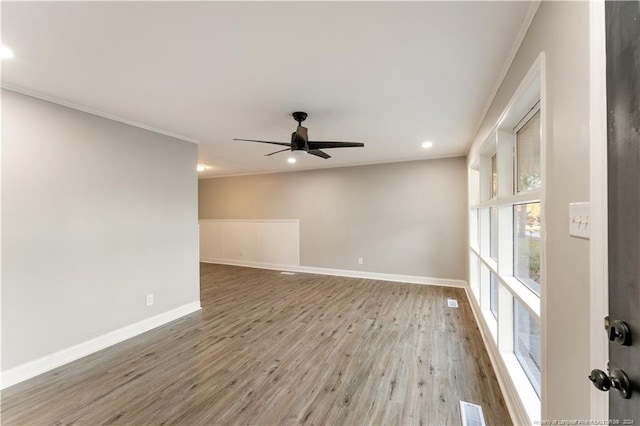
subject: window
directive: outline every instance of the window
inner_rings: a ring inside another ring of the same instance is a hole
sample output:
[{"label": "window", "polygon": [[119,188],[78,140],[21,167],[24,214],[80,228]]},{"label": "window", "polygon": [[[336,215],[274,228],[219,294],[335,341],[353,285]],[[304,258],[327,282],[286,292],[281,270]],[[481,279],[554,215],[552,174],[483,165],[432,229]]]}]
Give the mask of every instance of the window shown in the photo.
[{"label": "window", "polygon": [[524,284],[537,295],[540,296],[540,245],[541,241],[540,202],[535,203],[514,205],[514,233],[514,241],[513,245],[514,249],[514,268],[514,276]]},{"label": "window", "polygon": [[480,232],[480,216],[479,209],[472,209],[470,217],[470,241],[471,247],[477,251],[479,250]]},{"label": "window", "polygon": [[470,236],[471,256],[469,281],[473,290],[472,300],[478,308],[478,322],[493,338],[488,341],[503,360],[508,373],[514,386],[510,391],[519,396],[529,419],[523,423],[533,423],[540,419],[542,400],[541,382],[547,373],[541,368],[545,353],[540,351],[544,319],[541,314],[541,297],[545,292],[544,238],[545,226],[544,220],[545,166],[541,153],[545,153],[545,117],[542,87],[544,58],[535,63],[538,74],[531,72],[503,113],[492,134],[483,141],[471,146],[469,162],[469,193],[481,195],[470,199]]},{"label": "window", "polygon": [[515,298],[514,301],[514,352],[527,377],[531,383],[539,398],[540,396],[540,377],[541,373],[540,350],[540,329],[539,325],[520,304]]},{"label": "window", "polygon": [[497,194],[497,154],[494,154],[491,158],[491,189],[490,193],[491,195],[491,199],[492,199],[496,198]]},{"label": "window", "polygon": [[497,260],[498,250],[498,227],[497,208],[492,206],[489,210],[490,218],[490,224],[489,222],[490,230],[490,252],[489,254],[492,259]]},{"label": "window", "polygon": [[490,278],[490,311],[497,320],[498,312],[498,286],[496,274],[492,272]]},{"label": "window", "polygon": [[516,184],[516,192],[527,191],[541,187],[540,164],[540,111],[537,106],[531,111],[535,111],[532,116],[530,112],[525,118],[524,123],[520,128],[516,127],[516,171],[517,175]]},{"label": "window", "polygon": [[475,237],[476,239],[476,246],[479,250],[480,244],[481,234],[481,230],[480,226],[481,220],[480,210],[479,209],[475,209],[476,227]]}]

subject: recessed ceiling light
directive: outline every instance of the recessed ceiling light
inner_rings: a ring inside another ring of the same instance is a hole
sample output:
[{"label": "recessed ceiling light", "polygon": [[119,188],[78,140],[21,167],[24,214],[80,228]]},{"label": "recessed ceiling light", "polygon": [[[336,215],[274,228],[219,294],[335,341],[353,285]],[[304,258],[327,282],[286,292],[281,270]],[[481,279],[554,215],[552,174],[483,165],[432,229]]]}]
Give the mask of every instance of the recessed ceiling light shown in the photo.
[{"label": "recessed ceiling light", "polygon": [[292,164],[296,163],[297,159],[296,161],[296,158],[292,157],[289,157],[287,160],[288,163]]},{"label": "recessed ceiling light", "polygon": [[206,171],[206,170],[210,167],[204,164],[198,164],[197,167],[197,171],[200,172]]},{"label": "recessed ceiling light", "polygon": [[423,142],[421,146],[426,149],[431,148],[433,146],[433,142],[429,141],[424,141],[426,142]]},{"label": "recessed ceiling light", "polygon": [[8,46],[2,45],[0,47],[0,58],[5,59],[10,59],[14,57],[15,56],[12,50],[7,47]]}]

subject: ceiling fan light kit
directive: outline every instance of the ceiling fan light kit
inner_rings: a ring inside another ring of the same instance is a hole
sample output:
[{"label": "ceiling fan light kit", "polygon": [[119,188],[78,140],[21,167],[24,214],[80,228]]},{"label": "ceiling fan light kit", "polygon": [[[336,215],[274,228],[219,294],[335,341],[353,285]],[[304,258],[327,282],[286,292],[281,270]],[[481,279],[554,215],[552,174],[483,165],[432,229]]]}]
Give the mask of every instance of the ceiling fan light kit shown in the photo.
[{"label": "ceiling fan light kit", "polygon": [[306,112],[298,111],[292,114],[293,118],[298,124],[297,129],[291,134],[291,143],[244,139],[233,139],[239,141],[245,141],[263,143],[285,146],[288,147],[265,155],[270,156],[281,152],[290,151],[294,154],[310,154],[325,159],[332,157],[323,151],[323,149],[354,147],[364,147],[364,143],[358,142],[345,142],[323,141],[308,141],[308,129],[302,126],[302,122],[305,121],[308,116]]}]

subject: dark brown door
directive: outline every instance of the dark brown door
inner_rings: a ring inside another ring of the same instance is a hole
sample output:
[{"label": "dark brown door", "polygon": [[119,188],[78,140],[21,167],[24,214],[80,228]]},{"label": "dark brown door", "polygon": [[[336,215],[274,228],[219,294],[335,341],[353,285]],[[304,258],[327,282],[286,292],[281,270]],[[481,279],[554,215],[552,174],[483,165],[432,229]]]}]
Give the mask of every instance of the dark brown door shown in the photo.
[{"label": "dark brown door", "polygon": [[[632,388],[630,397],[626,399],[614,388],[609,393],[609,416],[618,424],[631,424],[640,425],[640,0],[628,1],[607,1],[605,5],[606,21],[608,139],[609,291],[609,311],[610,325],[616,320],[623,321],[609,335],[609,374],[623,372],[628,376]],[[626,341],[621,334],[626,323],[632,337]]]}]

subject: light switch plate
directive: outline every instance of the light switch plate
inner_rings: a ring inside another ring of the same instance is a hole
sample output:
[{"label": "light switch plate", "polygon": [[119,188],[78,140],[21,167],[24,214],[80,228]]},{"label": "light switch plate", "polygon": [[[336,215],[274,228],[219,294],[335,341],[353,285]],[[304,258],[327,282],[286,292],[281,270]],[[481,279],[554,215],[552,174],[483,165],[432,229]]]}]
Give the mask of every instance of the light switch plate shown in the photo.
[{"label": "light switch plate", "polygon": [[575,237],[587,239],[590,239],[590,202],[580,202],[578,203],[569,203],[569,235]]}]

